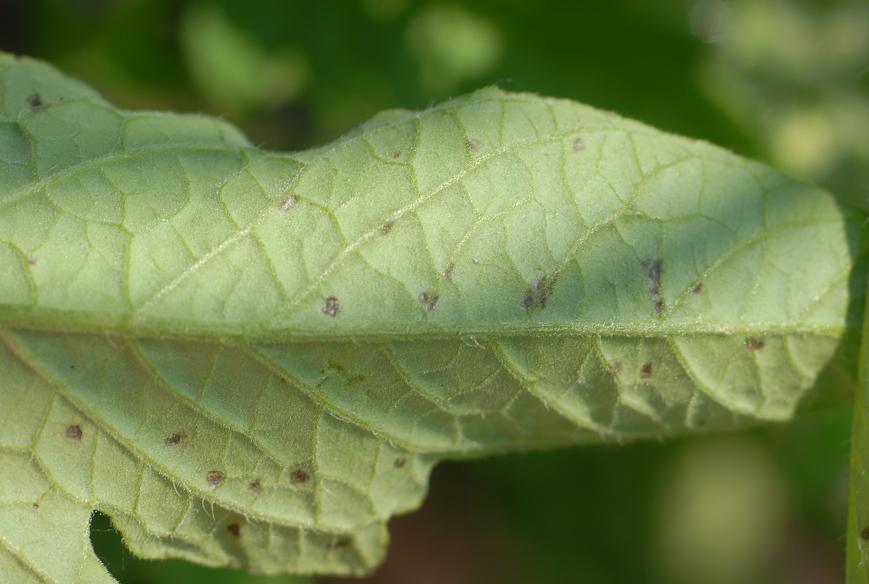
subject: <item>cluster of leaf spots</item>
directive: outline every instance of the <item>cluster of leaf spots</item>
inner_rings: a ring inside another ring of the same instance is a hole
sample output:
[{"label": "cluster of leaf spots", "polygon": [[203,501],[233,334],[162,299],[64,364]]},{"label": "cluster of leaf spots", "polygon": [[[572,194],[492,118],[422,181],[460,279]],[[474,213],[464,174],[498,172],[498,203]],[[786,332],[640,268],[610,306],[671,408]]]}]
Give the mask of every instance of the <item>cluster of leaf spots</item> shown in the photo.
[{"label": "cluster of leaf spots", "polygon": [[[233,127],[209,118],[119,111],[87,87],[37,62],[4,56],[0,58],[0,406],[0,571],[55,582],[108,582],[111,578],[92,553],[85,529],[94,510],[109,515],[135,554],[271,573],[362,573],[373,569],[386,551],[386,521],[421,504],[431,467],[439,460],[546,447],[668,436],[791,418],[811,392],[848,382],[854,353],[839,344],[861,316],[853,284],[865,276],[858,239],[863,218],[839,206],[830,195],[717,149],[568,101],[486,90],[419,112],[385,112],[334,143],[305,153],[277,154],[254,149]],[[54,555],[45,554],[57,540],[71,543]]]}]

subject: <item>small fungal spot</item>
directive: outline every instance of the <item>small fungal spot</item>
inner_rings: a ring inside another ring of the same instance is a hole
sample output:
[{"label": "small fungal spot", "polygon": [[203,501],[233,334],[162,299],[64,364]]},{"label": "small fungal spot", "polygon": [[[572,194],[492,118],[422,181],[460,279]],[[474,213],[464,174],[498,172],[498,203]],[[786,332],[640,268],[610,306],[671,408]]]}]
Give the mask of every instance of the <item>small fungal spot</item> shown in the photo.
[{"label": "small fungal spot", "polygon": [[41,97],[38,93],[34,93],[27,97],[27,103],[34,109],[42,107],[44,103]]},{"label": "small fungal spot", "polygon": [[256,479],[256,480],[250,483],[248,487],[250,491],[255,492],[253,493],[258,493],[262,492],[262,485],[260,479]]},{"label": "small fungal spot", "polygon": [[646,260],[641,261],[641,267],[647,270],[647,277],[649,278],[651,286],[649,291],[653,295],[658,295],[660,291],[662,272],[662,260],[659,259],[655,260]]},{"label": "small fungal spot", "polygon": [[765,344],[764,340],[760,338],[747,338],[745,341],[746,348],[752,351],[759,351],[764,348]]},{"label": "small fungal spot", "polygon": [[74,424],[67,427],[65,433],[67,439],[75,441],[81,441],[83,434],[81,426],[77,424]]},{"label": "small fungal spot", "polygon": [[869,540],[869,526],[867,526],[863,528],[863,529],[860,533],[860,538],[865,541]]},{"label": "small fungal spot", "polygon": [[447,265],[443,272],[444,278],[451,281],[454,274],[455,268],[455,264],[451,262],[451,263],[447,264]]},{"label": "small fungal spot", "polygon": [[296,469],[290,474],[290,479],[293,484],[301,484],[305,483],[310,479],[309,474],[305,471],[301,469]]},{"label": "small fungal spot", "polygon": [[27,263],[32,266],[36,265],[37,263],[37,259],[36,257],[32,255],[28,255],[26,259],[27,259]]},{"label": "small fungal spot", "polygon": [[393,151],[391,155],[392,158],[395,159],[399,159],[401,156],[401,152],[399,151]]},{"label": "small fungal spot", "polygon": [[227,531],[232,535],[235,537],[240,537],[241,526],[237,523],[232,523],[234,524],[229,524],[227,527]]},{"label": "small fungal spot", "polygon": [[393,464],[394,468],[399,469],[403,468],[406,464],[407,462],[406,458],[402,457],[399,457],[394,460]]},{"label": "small fungal spot", "polygon": [[341,308],[340,303],[336,297],[329,297],[325,299],[324,305],[322,309],[323,314],[331,317],[335,317],[340,312]]},{"label": "small fungal spot", "polygon": [[653,365],[651,362],[647,362],[642,365],[640,376],[642,378],[648,378],[652,377],[653,371]]},{"label": "small fungal spot", "polygon": [[692,289],[692,293],[696,295],[698,295],[702,293],[704,289],[703,283],[701,282],[702,283],[697,283]]},{"label": "small fungal spot", "polygon": [[527,311],[533,308],[545,308],[548,301],[554,291],[555,283],[555,279],[544,275],[535,280],[533,284],[527,289],[523,298],[522,305]]},{"label": "small fungal spot", "polygon": [[572,150],[575,152],[579,152],[583,151],[586,147],[584,140],[581,138],[575,138],[572,143]]},{"label": "small fungal spot", "polygon": [[646,270],[646,275],[650,282],[649,293],[650,297],[653,302],[653,308],[656,314],[663,312],[665,305],[661,295],[661,287],[663,267],[663,263],[661,259],[651,260],[647,259],[640,262],[641,267]]},{"label": "small fungal spot", "polygon": [[282,211],[287,211],[293,207],[297,204],[297,199],[293,196],[289,196],[281,206]]},{"label": "small fungal spot", "polygon": [[210,486],[215,487],[220,486],[224,482],[225,476],[223,472],[214,470],[208,472],[206,477],[207,481]]},{"label": "small fungal spot", "polygon": [[467,150],[471,153],[479,151],[481,147],[481,143],[477,140],[472,138],[468,138],[465,142]]},{"label": "small fungal spot", "polygon": [[419,294],[418,297],[419,302],[427,309],[425,310],[431,311],[435,308],[439,300],[439,295],[435,294],[430,294],[425,291]]},{"label": "small fungal spot", "polygon": [[394,225],[395,224],[391,221],[387,221],[382,224],[381,228],[381,232],[385,235],[390,233]]},{"label": "small fungal spot", "polygon": [[179,444],[187,438],[187,434],[184,432],[176,432],[171,435],[166,437],[164,441],[167,446],[174,446]]},{"label": "small fungal spot", "polygon": [[38,509],[40,506],[40,504],[38,502],[35,502],[31,504],[34,509]]}]

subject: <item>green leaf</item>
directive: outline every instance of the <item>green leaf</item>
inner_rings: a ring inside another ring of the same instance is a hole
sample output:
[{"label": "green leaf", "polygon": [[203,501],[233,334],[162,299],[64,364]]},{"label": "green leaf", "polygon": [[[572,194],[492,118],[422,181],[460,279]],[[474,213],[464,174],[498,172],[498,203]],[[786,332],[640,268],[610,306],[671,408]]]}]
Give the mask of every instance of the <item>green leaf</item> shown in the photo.
[{"label": "green leaf", "polygon": [[0,69],[0,571],[47,582],[110,582],[88,543],[88,520],[95,509],[110,516],[134,554],[150,558],[177,557],[260,572],[361,573],[374,568],[385,553],[387,519],[420,505],[431,468],[438,460],[552,446],[668,436],[790,419],[798,409],[852,389],[853,344],[844,338],[860,325],[865,283],[860,241],[861,217],[824,192],[706,144],[669,135],[577,103],[487,89],[419,113],[386,112],[326,148],[280,155],[252,148],[236,130],[212,118],[116,110],[92,90],[38,62],[2,55]]}]

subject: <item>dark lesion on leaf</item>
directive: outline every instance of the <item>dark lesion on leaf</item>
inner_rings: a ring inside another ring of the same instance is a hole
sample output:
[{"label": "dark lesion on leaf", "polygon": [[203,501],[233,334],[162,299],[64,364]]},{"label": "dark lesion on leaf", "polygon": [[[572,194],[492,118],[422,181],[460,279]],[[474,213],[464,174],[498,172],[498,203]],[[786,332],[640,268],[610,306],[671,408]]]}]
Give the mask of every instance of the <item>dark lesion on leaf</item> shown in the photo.
[{"label": "dark lesion on leaf", "polygon": [[452,261],[446,265],[443,271],[443,275],[446,280],[451,281],[453,277],[455,269],[455,265]]},{"label": "dark lesion on leaf", "polygon": [[553,294],[556,282],[556,278],[546,275],[542,275],[533,282],[527,289],[522,301],[522,306],[529,311],[536,308],[544,309]]},{"label": "dark lesion on leaf", "polygon": [[213,487],[218,487],[223,483],[225,479],[225,475],[222,471],[216,470],[212,470],[207,473],[206,478],[208,484]]},{"label": "dark lesion on leaf", "polygon": [[31,266],[35,266],[36,265],[38,260],[35,256],[31,255],[27,255],[26,259],[27,263]]},{"label": "dark lesion on leaf", "polygon": [[652,377],[653,373],[653,364],[650,362],[646,362],[642,365],[640,373],[640,377],[646,379]]},{"label": "dark lesion on leaf", "polygon": [[260,479],[256,479],[249,484],[248,487],[249,490],[255,493],[261,493],[263,489],[262,484]]},{"label": "dark lesion on leaf", "polygon": [[394,468],[399,469],[403,468],[406,464],[408,460],[404,457],[397,457],[393,462],[393,464]]},{"label": "dark lesion on leaf", "polygon": [[330,317],[336,317],[341,310],[341,305],[338,299],[333,296],[331,296],[325,299],[322,309],[322,313]]},{"label": "dark lesion on leaf", "polygon": [[861,530],[860,534],[860,538],[865,541],[869,541],[869,526],[866,526]]},{"label": "dark lesion on leaf", "polygon": [[227,526],[227,531],[236,538],[240,537],[241,529],[241,525],[238,523],[232,523]]},{"label": "dark lesion on leaf", "polygon": [[66,428],[65,433],[66,438],[70,440],[78,442],[82,440],[83,435],[83,431],[80,425],[76,424],[71,424]]},{"label": "dark lesion on leaf", "polygon": [[179,444],[186,440],[187,436],[186,432],[180,431],[181,432],[176,432],[168,436],[164,439],[166,446],[174,446]]},{"label": "dark lesion on leaf", "polygon": [[473,154],[477,152],[481,149],[482,145],[480,141],[470,137],[465,139],[465,144],[468,152]]},{"label": "dark lesion on leaf", "polygon": [[692,294],[697,295],[701,294],[704,290],[704,286],[702,282],[698,282],[691,290]]},{"label": "dark lesion on leaf", "polygon": [[649,296],[652,301],[655,314],[660,314],[664,311],[665,305],[664,301],[661,295],[661,291],[663,268],[663,260],[659,259],[645,259],[640,262],[641,267],[646,271],[646,275],[650,283],[649,290]]},{"label": "dark lesion on leaf", "polygon": [[762,350],[765,346],[765,342],[764,339],[756,337],[750,337],[745,340],[745,347],[749,350],[755,352]]},{"label": "dark lesion on leaf", "polygon": [[302,469],[296,469],[290,474],[290,479],[291,483],[296,484],[303,484],[309,482],[310,476],[308,472]]},{"label": "dark lesion on leaf", "polygon": [[382,224],[380,229],[382,234],[385,235],[389,234],[392,230],[394,226],[394,222],[390,220],[387,220]]},{"label": "dark lesion on leaf", "polygon": [[438,294],[422,291],[418,296],[418,300],[423,307],[427,310],[430,311],[434,310],[438,303],[440,298]]},{"label": "dark lesion on leaf", "polygon": [[39,93],[33,93],[27,97],[27,102],[32,109],[39,109],[45,105],[43,99]]}]

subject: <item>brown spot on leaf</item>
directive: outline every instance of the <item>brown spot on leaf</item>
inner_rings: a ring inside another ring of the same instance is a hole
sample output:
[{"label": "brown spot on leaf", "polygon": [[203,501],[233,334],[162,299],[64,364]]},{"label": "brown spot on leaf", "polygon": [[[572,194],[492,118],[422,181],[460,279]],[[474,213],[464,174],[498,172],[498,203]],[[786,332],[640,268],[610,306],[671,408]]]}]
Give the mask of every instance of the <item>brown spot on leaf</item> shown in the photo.
[{"label": "brown spot on leaf", "polygon": [[444,278],[451,281],[454,274],[455,268],[455,264],[451,262],[448,263],[443,272]]},{"label": "brown spot on leaf", "polygon": [[585,143],[583,139],[578,137],[579,138],[574,139],[572,143],[572,150],[575,152],[579,152],[584,151],[586,147]]},{"label": "brown spot on leaf", "polygon": [[554,291],[555,283],[555,279],[545,275],[540,277],[527,289],[522,302],[522,306],[527,310],[534,308],[545,308]]},{"label": "brown spot on leaf", "polygon": [[208,484],[214,487],[220,486],[225,480],[225,474],[221,471],[213,470],[208,472],[206,477]]},{"label": "brown spot on leaf", "polygon": [[36,265],[37,263],[37,259],[36,257],[32,255],[28,255],[26,258],[28,264],[32,266]]},{"label": "brown spot on leaf", "polygon": [[301,469],[296,469],[290,474],[290,479],[293,484],[301,484],[305,483],[309,480],[310,476],[305,470]]},{"label": "brown spot on leaf", "polygon": [[869,540],[869,526],[867,526],[863,528],[863,529],[860,533],[860,538],[864,540],[864,541]]},{"label": "brown spot on leaf", "polygon": [[745,341],[746,348],[752,351],[758,351],[762,350],[765,346],[765,341],[761,338],[747,338]]},{"label": "brown spot on leaf", "polygon": [[399,469],[403,468],[405,466],[407,462],[406,458],[403,457],[399,457],[394,460],[393,464],[394,468]]},{"label": "brown spot on leaf", "polygon": [[34,509],[38,509],[40,506],[40,504],[38,502],[35,502],[31,504]]},{"label": "brown spot on leaf", "polygon": [[704,289],[703,283],[701,282],[702,283],[697,283],[692,289],[692,293],[696,295],[698,295],[702,293]]},{"label": "brown spot on leaf", "polygon": [[468,152],[473,153],[479,151],[481,147],[481,143],[477,140],[472,138],[466,138],[465,142]]},{"label": "brown spot on leaf", "polygon": [[645,362],[642,366],[640,373],[640,378],[648,378],[652,377],[653,373],[653,364],[650,362]]},{"label": "brown spot on leaf", "polygon": [[331,317],[335,317],[341,310],[341,306],[339,300],[335,297],[329,297],[325,299],[324,305],[322,309],[323,314]]},{"label": "brown spot on leaf", "polygon": [[229,524],[227,527],[227,531],[232,535],[235,537],[240,537],[241,526],[237,523],[232,523],[234,524]]},{"label": "brown spot on leaf", "polygon": [[83,434],[81,426],[77,424],[74,424],[67,427],[65,433],[66,438],[75,441],[81,441]]},{"label": "brown spot on leaf", "polygon": [[381,232],[385,235],[390,233],[394,225],[393,221],[387,221],[382,224],[381,228]]},{"label": "brown spot on leaf", "polygon": [[396,160],[400,158],[401,156],[401,151],[396,151],[398,150],[391,152],[391,157]]},{"label": "brown spot on leaf", "polygon": [[179,444],[184,441],[187,437],[187,433],[183,432],[176,432],[166,437],[164,441],[167,446],[174,446]]},{"label": "brown spot on leaf", "polygon": [[253,481],[248,485],[249,490],[255,493],[258,493],[262,492],[262,487],[261,480],[257,479]]},{"label": "brown spot on leaf", "polygon": [[33,93],[27,97],[27,102],[33,109],[37,109],[43,107],[44,103],[41,97],[38,93]]},{"label": "brown spot on leaf", "polygon": [[431,311],[435,308],[439,301],[439,295],[435,294],[430,294],[425,291],[419,294],[418,297],[419,302],[427,309],[425,310]]}]

